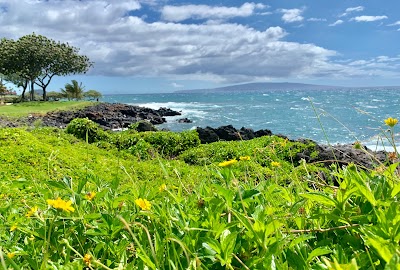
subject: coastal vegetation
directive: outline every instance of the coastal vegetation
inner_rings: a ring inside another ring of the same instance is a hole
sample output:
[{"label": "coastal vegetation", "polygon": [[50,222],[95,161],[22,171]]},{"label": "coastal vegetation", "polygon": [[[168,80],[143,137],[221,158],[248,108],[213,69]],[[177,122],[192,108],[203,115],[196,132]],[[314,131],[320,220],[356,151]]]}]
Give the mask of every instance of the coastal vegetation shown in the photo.
[{"label": "coastal vegetation", "polygon": [[[400,184],[398,172],[398,152],[388,153],[388,160],[371,169],[360,168],[353,164],[341,166],[334,162],[327,167],[323,162],[311,163],[297,158],[304,150],[318,156],[312,141],[294,142],[279,136],[265,136],[251,140],[201,144],[196,130],[177,133],[166,131],[137,132],[134,126],[123,132],[113,133],[105,131],[89,119],[75,119],[64,129],[37,127],[0,129],[0,182],[2,203],[0,209],[0,261],[3,269],[186,269],[398,269],[400,262]],[[387,138],[393,138],[398,119],[390,118],[382,122],[388,129]]]},{"label": "coastal vegetation", "polygon": [[68,44],[54,41],[44,36],[33,33],[22,37],[17,40],[9,39],[4,38],[0,40],[0,70],[1,78],[12,83],[17,86],[22,88],[22,100],[25,100],[25,93],[29,86],[30,92],[29,99],[34,101],[35,85],[39,86],[42,90],[43,100],[47,100],[47,88],[54,76],[63,76],[73,74],[86,73],[92,64],[87,56],[79,55],[79,49]]}]

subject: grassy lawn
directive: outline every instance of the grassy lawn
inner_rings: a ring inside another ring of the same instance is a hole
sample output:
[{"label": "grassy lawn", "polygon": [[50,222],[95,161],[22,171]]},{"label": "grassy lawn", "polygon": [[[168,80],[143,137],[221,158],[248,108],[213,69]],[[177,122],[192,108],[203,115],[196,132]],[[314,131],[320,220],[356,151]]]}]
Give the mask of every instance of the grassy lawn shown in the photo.
[{"label": "grassy lawn", "polygon": [[90,105],[95,104],[89,101],[52,101],[44,102],[36,101],[34,102],[28,102],[20,103],[9,105],[4,105],[0,106],[0,117],[2,116],[17,117],[21,117],[26,116],[30,114],[44,114],[51,111],[70,110],[75,110],[83,108]]}]

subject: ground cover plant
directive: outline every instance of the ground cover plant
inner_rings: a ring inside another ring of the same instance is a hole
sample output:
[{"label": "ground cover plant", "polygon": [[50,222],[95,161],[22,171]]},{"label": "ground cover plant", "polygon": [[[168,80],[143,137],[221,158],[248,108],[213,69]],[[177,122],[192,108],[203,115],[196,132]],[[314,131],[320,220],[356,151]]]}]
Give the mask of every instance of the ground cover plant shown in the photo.
[{"label": "ground cover plant", "polygon": [[[0,262],[3,269],[279,269],[400,269],[400,183],[398,173],[398,153],[390,153],[387,162],[371,170],[364,170],[353,165],[341,167],[334,164],[327,168],[296,159],[296,153],[313,148],[312,143],[292,142],[278,136],[268,136],[248,141],[213,143],[201,146],[194,130],[181,133],[157,132],[138,133],[131,130],[119,133],[109,133],[101,131],[87,119],[77,119],[65,130],[46,128],[22,129],[0,129],[0,220]],[[397,119],[385,119],[389,130],[388,137],[392,138]]]}]

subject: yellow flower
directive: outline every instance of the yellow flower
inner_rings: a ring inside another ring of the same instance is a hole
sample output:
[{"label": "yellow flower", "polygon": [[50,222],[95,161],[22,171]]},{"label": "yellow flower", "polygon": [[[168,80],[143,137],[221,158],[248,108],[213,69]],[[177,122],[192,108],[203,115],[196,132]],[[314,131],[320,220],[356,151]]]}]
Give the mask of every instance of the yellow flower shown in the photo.
[{"label": "yellow flower", "polygon": [[92,266],[91,265],[92,256],[89,254],[85,254],[83,258],[83,262],[88,266]]},{"label": "yellow flower", "polygon": [[135,202],[142,210],[150,210],[151,206],[151,204],[148,200],[140,198],[138,199],[136,199]]},{"label": "yellow flower", "polygon": [[227,167],[232,165],[238,162],[236,159],[232,159],[232,160],[222,162],[218,164],[218,166],[223,167]]},{"label": "yellow flower", "polygon": [[24,215],[29,218],[30,217],[34,215],[38,210],[38,207],[36,206],[33,207]]},{"label": "yellow flower", "polygon": [[281,165],[279,162],[273,161],[271,163],[272,168],[273,167],[280,167]]},{"label": "yellow flower", "polygon": [[250,160],[250,156],[242,156],[238,158],[242,161],[249,161]]},{"label": "yellow flower", "polygon": [[10,227],[10,232],[12,232],[16,230],[18,228],[17,225],[15,225],[15,224]]},{"label": "yellow flower", "polygon": [[398,123],[398,119],[390,117],[384,120],[385,124],[389,126],[389,127],[393,127]]},{"label": "yellow flower", "polygon": [[85,198],[90,201],[92,201],[95,196],[96,196],[96,192],[89,192],[85,194]]},{"label": "yellow flower", "polygon": [[7,253],[7,257],[11,259],[15,257],[16,254],[13,252],[9,253]]},{"label": "yellow flower", "polygon": [[62,200],[61,198],[58,198],[55,200],[48,199],[47,202],[49,205],[57,209],[66,211],[67,212],[73,212],[76,210],[71,206],[72,202],[71,200],[67,201]]},{"label": "yellow flower", "polygon": [[166,184],[162,184],[159,188],[159,192],[162,192],[166,190],[167,188]]}]

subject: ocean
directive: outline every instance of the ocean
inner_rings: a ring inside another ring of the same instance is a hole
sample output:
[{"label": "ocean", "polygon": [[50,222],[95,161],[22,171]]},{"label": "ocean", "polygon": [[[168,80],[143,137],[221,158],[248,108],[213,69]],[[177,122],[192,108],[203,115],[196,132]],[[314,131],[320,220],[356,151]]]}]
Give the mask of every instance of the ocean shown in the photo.
[{"label": "ocean", "polygon": [[[173,131],[181,131],[201,127],[209,126],[214,128],[225,125],[232,125],[236,128],[269,129],[275,134],[283,134],[291,139],[306,138],[324,144],[338,144],[351,143],[358,141],[375,150],[382,147],[382,140],[388,135],[387,128],[384,124],[383,120],[389,117],[400,118],[400,89],[396,91],[392,89],[353,89],[317,90],[269,90],[253,92],[186,93],[139,94],[119,95],[105,95],[101,101],[123,103],[157,109],[161,107],[167,107],[181,112],[182,116],[167,117],[167,122],[157,127],[166,128]],[[192,123],[178,123],[177,120],[185,117],[193,121]],[[385,146],[389,146],[386,141]]]}]

